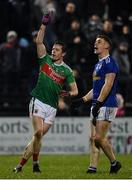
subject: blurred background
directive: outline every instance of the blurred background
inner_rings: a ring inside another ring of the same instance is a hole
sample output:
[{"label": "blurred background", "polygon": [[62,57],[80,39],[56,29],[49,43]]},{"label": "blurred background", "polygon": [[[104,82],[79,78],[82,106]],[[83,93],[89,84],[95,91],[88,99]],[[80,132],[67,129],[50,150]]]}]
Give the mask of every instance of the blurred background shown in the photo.
[{"label": "blurred background", "polygon": [[[117,97],[118,97],[119,107],[117,116],[132,116],[132,94],[131,92],[132,86],[132,9],[128,0],[122,1],[116,0],[0,0],[0,116],[28,116],[28,106],[30,98],[30,93],[36,83],[39,69],[37,59],[35,40],[41,21],[43,10],[47,9],[53,12],[54,16],[50,25],[48,25],[44,41],[48,52],[50,53],[53,43],[58,39],[64,41],[67,46],[67,53],[64,61],[73,69],[79,90],[79,98],[92,88],[92,75],[94,64],[98,61],[97,57],[93,54],[93,44],[95,39],[98,34],[103,33],[109,36],[112,40],[113,44],[112,55],[118,62],[120,68],[119,83]],[[57,116],[89,116],[90,106],[92,104],[87,104],[81,107],[76,111],[70,109],[69,100],[60,97],[59,104],[59,108]]]}]

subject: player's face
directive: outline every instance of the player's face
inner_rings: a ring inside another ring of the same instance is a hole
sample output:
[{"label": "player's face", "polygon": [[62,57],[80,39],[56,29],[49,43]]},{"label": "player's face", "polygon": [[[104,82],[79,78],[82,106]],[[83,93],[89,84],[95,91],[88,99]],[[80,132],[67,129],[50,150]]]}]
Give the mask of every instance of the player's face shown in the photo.
[{"label": "player's face", "polygon": [[94,45],[94,53],[99,55],[103,53],[107,50],[109,49],[109,45],[108,44],[105,40],[101,38],[97,38]]},{"label": "player's face", "polygon": [[54,61],[63,60],[64,54],[62,50],[62,46],[58,44],[54,44],[52,50],[52,54],[51,52],[52,56],[52,57]]}]

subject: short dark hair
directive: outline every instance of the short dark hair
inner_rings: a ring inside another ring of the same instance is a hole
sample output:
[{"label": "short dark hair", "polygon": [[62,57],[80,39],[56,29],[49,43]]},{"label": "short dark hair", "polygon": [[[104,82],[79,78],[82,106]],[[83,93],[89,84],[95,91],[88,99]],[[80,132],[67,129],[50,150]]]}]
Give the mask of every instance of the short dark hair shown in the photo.
[{"label": "short dark hair", "polygon": [[62,46],[62,52],[65,53],[66,51],[66,46],[64,42],[62,41],[57,40],[57,41],[54,42],[54,44],[57,44]]},{"label": "short dark hair", "polygon": [[110,38],[104,34],[99,34],[99,36],[98,34],[96,38],[99,38],[104,39],[109,45],[111,50],[112,46],[112,42]]}]

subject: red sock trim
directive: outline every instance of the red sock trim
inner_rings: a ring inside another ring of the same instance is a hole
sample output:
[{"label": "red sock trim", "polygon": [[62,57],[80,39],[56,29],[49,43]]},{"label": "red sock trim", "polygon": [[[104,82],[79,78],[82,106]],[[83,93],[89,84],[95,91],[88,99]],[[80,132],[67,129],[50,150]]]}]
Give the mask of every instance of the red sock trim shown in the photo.
[{"label": "red sock trim", "polygon": [[39,153],[33,153],[33,161],[38,161]]},{"label": "red sock trim", "polygon": [[27,162],[27,159],[22,158],[19,164],[22,166]]}]

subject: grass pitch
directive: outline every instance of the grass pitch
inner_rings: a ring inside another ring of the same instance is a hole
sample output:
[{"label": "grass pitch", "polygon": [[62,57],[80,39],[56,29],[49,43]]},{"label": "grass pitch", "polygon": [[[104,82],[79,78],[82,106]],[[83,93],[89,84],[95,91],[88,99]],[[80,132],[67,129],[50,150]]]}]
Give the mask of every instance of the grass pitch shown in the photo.
[{"label": "grass pitch", "polygon": [[117,158],[122,164],[122,167],[118,174],[109,174],[109,162],[103,154],[102,153],[100,160],[98,169],[98,173],[94,174],[87,174],[86,171],[89,164],[89,155],[41,155],[40,159],[40,163],[42,172],[41,174],[36,174],[32,173],[32,163],[31,159],[25,166],[24,165],[23,172],[16,174],[12,171],[20,159],[20,156],[13,156],[15,155],[9,156],[0,156],[0,179],[132,179],[132,155],[118,155]]}]

